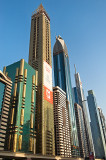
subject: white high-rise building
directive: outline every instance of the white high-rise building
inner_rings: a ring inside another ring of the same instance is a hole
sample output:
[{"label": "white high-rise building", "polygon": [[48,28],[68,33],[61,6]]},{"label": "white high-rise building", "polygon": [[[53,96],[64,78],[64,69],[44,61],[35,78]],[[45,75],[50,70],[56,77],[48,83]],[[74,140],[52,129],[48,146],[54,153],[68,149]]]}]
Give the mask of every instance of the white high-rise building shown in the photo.
[{"label": "white high-rise building", "polygon": [[71,157],[71,140],[70,131],[69,122],[68,109],[66,105],[66,93],[59,87],[57,86],[53,88],[53,92],[54,106],[54,118],[55,134],[55,145],[56,155],[64,157]]}]

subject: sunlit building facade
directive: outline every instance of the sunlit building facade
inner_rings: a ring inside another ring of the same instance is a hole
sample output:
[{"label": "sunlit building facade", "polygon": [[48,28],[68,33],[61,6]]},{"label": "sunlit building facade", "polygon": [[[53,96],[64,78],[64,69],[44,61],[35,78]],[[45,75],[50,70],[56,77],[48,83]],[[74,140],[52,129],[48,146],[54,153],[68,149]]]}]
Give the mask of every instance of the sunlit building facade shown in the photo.
[{"label": "sunlit building facade", "polygon": [[6,67],[6,71],[11,79],[13,83],[12,91],[11,106],[9,118],[9,127],[7,137],[8,140],[6,145],[7,147],[6,149],[10,151],[17,152],[25,152],[36,153],[36,139],[35,122],[35,118],[36,102],[36,98],[37,78],[37,72],[28,64],[23,60],[25,59],[21,59],[21,60]]},{"label": "sunlit building facade", "polygon": [[104,139],[102,127],[99,114],[97,106],[96,98],[94,94],[93,90],[90,90],[89,89],[87,98],[90,115],[91,121],[91,127],[93,140],[95,152],[95,157],[98,158],[105,158],[106,160],[106,146],[105,139]]},{"label": "sunlit building facade", "polygon": [[5,150],[6,144],[6,140],[8,139],[6,139],[8,128],[9,116],[10,104],[11,98],[12,82],[10,78],[8,76],[7,78],[7,73],[5,71],[5,67],[3,73],[1,70],[0,73],[0,151],[3,150]]},{"label": "sunlit building facade", "polygon": [[59,36],[55,38],[57,39],[56,40],[53,50],[54,67],[54,74],[55,86],[59,86],[66,94],[67,103],[68,107],[69,116],[71,131],[71,138],[72,156],[74,156],[78,155],[76,148],[79,144],[78,143],[78,138],[76,124],[75,113],[74,106],[72,98],[72,89],[71,82],[70,71],[69,60],[67,48],[65,43],[63,39]]},{"label": "sunlit building facade", "polygon": [[53,88],[53,92],[54,108],[54,118],[55,134],[55,151],[56,155],[63,157],[71,157],[71,140],[70,131],[71,133],[69,122],[68,109],[66,105],[66,93],[59,87],[57,86]]},{"label": "sunlit building facade", "polygon": [[31,20],[31,26],[30,39],[29,58],[29,65],[31,65],[34,69],[38,71],[38,89],[36,103],[36,114],[37,118],[36,122],[37,140],[37,152],[38,154],[47,155],[55,155],[55,149],[54,130],[54,123],[53,104],[53,96],[52,77],[52,64],[51,49],[51,45],[50,26],[50,19],[47,13],[41,4],[35,12],[34,10]]}]

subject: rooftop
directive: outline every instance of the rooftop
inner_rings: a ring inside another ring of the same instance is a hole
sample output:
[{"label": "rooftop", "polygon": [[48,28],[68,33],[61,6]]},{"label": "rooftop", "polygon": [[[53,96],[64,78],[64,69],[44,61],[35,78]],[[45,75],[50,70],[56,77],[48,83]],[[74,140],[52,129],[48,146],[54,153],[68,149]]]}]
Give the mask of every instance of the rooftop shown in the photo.
[{"label": "rooftop", "polygon": [[38,8],[34,11],[32,12],[32,16],[33,16],[40,13],[45,13],[45,14],[48,18],[50,21],[50,18],[43,6],[42,3],[41,3]]},{"label": "rooftop", "polygon": [[94,91],[93,90],[89,90],[88,93],[89,96],[91,94],[94,95]]},{"label": "rooftop", "polygon": [[53,54],[55,54],[53,55],[58,54],[63,51],[64,53],[65,51],[65,55],[69,56],[68,55],[67,47],[64,41],[60,35],[57,37],[56,35],[56,40],[53,50]]}]

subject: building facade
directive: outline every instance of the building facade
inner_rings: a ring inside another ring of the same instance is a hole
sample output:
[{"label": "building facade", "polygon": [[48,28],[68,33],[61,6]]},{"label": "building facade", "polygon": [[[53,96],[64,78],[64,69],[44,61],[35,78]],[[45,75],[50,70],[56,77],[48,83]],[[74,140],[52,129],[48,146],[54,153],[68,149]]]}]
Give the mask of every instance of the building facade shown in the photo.
[{"label": "building facade", "polygon": [[71,131],[71,140],[72,152],[72,156],[77,156],[78,154],[76,148],[79,144],[78,143],[78,138],[76,124],[75,113],[74,106],[72,98],[73,98],[72,95],[72,89],[71,82],[70,71],[69,60],[67,48],[65,43],[63,39],[59,36],[55,38],[57,39],[56,40],[53,50],[54,67],[54,74],[55,86],[59,86],[65,93],[66,91],[66,95],[69,115]]},{"label": "building facade", "polygon": [[44,155],[55,155],[55,150],[54,131],[54,123],[53,104],[53,97],[52,78],[52,66],[51,47],[50,27],[50,19],[47,13],[41,4],[38,8],[33,14],[31,20],[31,28],[30,39],[29,58],[29,63],[32,67],[38,71],[38,84],[37,101],[36,106],[37,104],[37,114],[36,112],[37,119],[36,123],[37,139],[37,153]]},{"label": "building facade", "polygon": [[76,103],[74,105],[75,109],[76,121],[77,125],[78,137],[79,142],[80,156],[83,157],[89,157],[89,153],[87,145],[86,133],[86,129],[85,128],[83,114],[82,107]]},{"label": "building facade", "polygon": [[106,145],[106,122],[105,117],[103,113],[101,108],[99,106],[98,108],[99,114],[102,127],[103,135],[104,135],[105,143]]},{"label": "building facade", "polygon": [[10,78],[7,77],[7,73],[5,71],[5,67],[3,73],[1,70],[0,73],[0,150],[5,150],[6,138],[7,133],[8,129],[9,116],[10,104],[11,98],[12,82],[10,79]]},{"label": "building facade", "polygon": [[36,96],[37,76],[37,72],[28,64],[23,60],[25,59],[21,59],[21,60],[6,67],[6,71],[11,79],[13,83],[12,91],[11,106],[9,117],[9,127],[7,136],[7,140],[6,149],[10,151],[17,152],[30,152],[35,154],[36,152],[36,137],[35,124],[35,120],[36,100]]},{"label": "building facade", "polygon": [[76,87],[74,87],[72,88],[73,94],[73,102],[78,104],[78,100],[77,91]]},{"label": "building facade", "polygon": [[68,111],[66,107],[66,93],[59,87],[57,86],[53,88],[53,92],[54,108],[54,117],[55,139],[55,151],[56,155],[63,157],[71,157],[71,138],[70,133],[69,120]]},{"label": "building facade", "polygon": [[90,91],[89,89],[87,98],[90,115],[91,121],[91,127],[93,139],[94,146],[95,152],[95,157],[98,158],[106,158],[106,147],[105,140],[103,134],[101,123],[97,107],[97,104],[95,96],[93,91],[91,89]]},{"label": "building facade", "polygon": [[94,149],[92,137],[91,129],[90,125],[87,111],[86,102],[84,101],[86,101],[84,96],[84,92],[82,86],[82,84],[79,73],[76,72],[76,67],[75,70],[75,77],[76,87],[77,99],[78,103],[82,108],[84,122],[85,128],[85,130],[87,142],[88,151],[89,153],[92,152],[94,153]]}]

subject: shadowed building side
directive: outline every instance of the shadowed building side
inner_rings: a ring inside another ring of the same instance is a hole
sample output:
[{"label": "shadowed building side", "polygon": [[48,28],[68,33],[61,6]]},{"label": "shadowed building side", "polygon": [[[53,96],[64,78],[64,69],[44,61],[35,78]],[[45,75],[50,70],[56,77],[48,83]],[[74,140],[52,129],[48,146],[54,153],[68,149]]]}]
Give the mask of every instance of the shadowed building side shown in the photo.
[{"label": "shadowed building side", "polygon": [[81,107],[82,106],[79,106],[76,102],[74,105],[75,109],[76,121],[77,125],[78,137],[79,142],[80,156],[84,158],[85,157],[89,157],[89,153],[87,143],[86,134],[85,130],[86,132],[85,128],[83,115],[83,111]]},{"label": "shadowed building side", "polygon": [[94,149],[92,137],[91,129],[90,125],[87,111],[86,102],[84,101],[86,101],[84,96],[84,92],[82,86],[82,84],[79,73],[76,72],[76,67],[75,70],[75,76],[76,90],[78,104],[82,107],[83,117],[85,127],[85,131],[87,143],[88,152],[90,152],[88,153],[93,152],[94,154]]},{"label": "shadowed building side", "polygon": [[106,143],[106,122],[105,117],[103,113],[101,108],[99,106],[98,109],[99,114],[102,127],[103,134],[105,141],[105,145]]},{"label": "shadowed building side", "polygon": [[95,152],[95,157],[98,158],[105,158],[106,160],[106,146],[105,139],[104,139],[102,127],[99,114],[97,106],[96,98],[94,94],[93,90],[90,90],[89,89],[87,98],[90,115],[91,121],[91,127],[93,140]]}]

